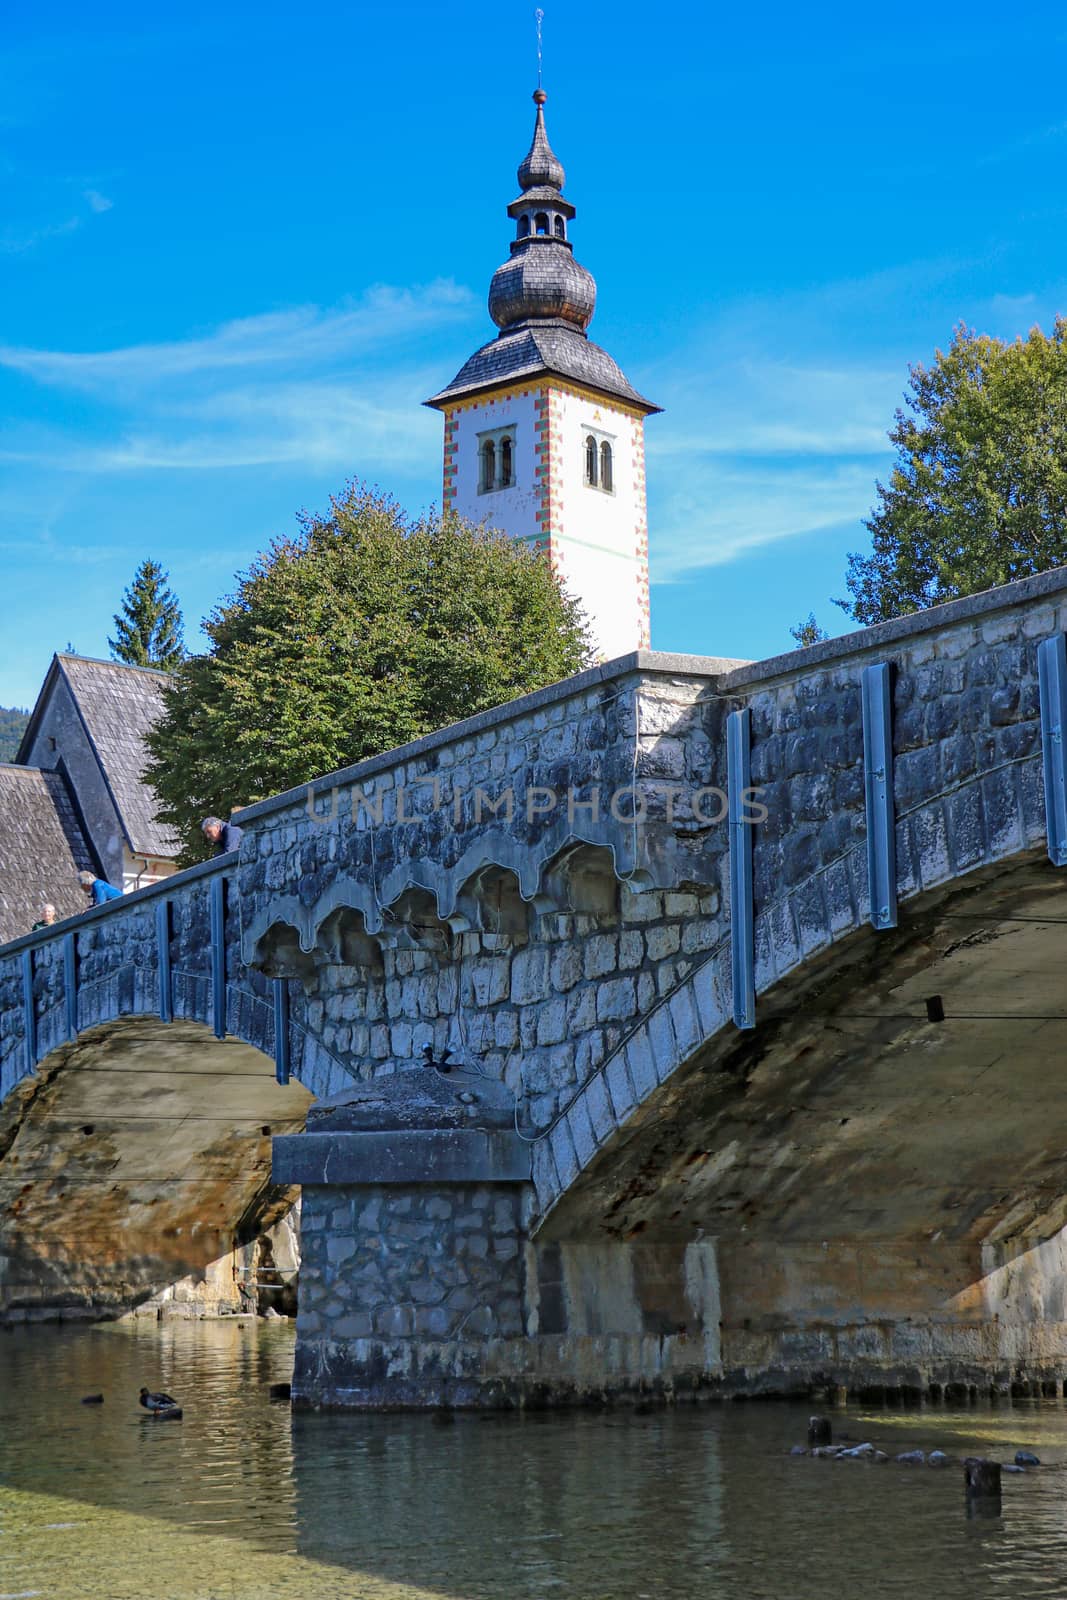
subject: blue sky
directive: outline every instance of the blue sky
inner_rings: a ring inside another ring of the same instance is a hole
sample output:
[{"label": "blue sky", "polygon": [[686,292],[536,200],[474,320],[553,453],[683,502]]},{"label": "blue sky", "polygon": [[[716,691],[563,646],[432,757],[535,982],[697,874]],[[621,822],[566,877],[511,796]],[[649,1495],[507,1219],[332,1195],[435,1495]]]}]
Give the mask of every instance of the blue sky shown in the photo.
[{"label": "blue sky", "polygon": [[[379,5],[66,5],[7,0],[0,58],[0,547],[3,613],[0,704],[31,703],[54,647],[102,655],[122,589],[145,554],[167,565],[196,643],[198,622],[259,550],[356,473],[381,484],[414,510],[440,497],[440,417],[419,406],[492,331],[483,297],[511,236],[505,210],[532,127],[533,5],[507,0]],[[851,625],[829,598],[842,594],[846,552],[867,546],[863,522],[891,460],[885,436],[914,360],[928,360],[959,320],[1008,338],[1067,309],[1067,20],[1059,8],[938,5],[901,19],[878,7],[604,6],[545,0],[545,114],[578,214],[572,236],[600,291],[592,335],[665,412],[647,425],[654,646],[752,658],[790,648],[789,626],[813,610],[832,633]]]}]

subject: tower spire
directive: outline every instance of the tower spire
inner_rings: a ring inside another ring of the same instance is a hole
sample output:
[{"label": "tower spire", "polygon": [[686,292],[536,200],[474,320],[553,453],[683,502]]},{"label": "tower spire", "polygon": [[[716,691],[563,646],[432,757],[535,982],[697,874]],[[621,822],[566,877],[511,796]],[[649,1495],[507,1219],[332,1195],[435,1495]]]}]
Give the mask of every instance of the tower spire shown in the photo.
[{"label": "tower spire", "polygon": [[564,169],[552,150],[548,140],[543,109],[548,97],[540,86],[534,91],[533,99],[537,107],[533,137],[529,151],[518,169],[517,176],[520,188],[525,192],[535,187],[546,186],[561,192],[565,181]]}]

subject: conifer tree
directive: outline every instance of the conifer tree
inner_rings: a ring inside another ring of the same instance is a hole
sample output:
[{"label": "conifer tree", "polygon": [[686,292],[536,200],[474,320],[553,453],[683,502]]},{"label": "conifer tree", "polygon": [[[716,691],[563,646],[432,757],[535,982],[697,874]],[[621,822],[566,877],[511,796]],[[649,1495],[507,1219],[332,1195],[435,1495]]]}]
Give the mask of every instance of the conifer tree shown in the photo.
[{"label": "conifer tree", "polygon": [[115,614],[116,638],[108,640],[113,658],[128,664],[173,671],[184,659],[182,614],[176,598],[167,586],[168,575],[158,563],[146,558],[140,565],[131,584],[124,593],[121,614]]}]

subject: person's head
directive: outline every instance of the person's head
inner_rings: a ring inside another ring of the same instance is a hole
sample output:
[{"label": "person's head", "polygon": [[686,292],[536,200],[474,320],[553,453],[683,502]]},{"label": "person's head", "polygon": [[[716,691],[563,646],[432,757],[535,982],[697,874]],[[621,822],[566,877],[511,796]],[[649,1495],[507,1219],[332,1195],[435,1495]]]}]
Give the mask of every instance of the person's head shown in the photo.
[{"label": "person's head", "polygon": [[56,907],[50,903],[44,903],[41,909],[41,920],[45,926],[53,925],[57,919]]},{"label": "person's head", "polygon": [[94,873],[82,870],[78,875],[78,882],[86,894],[91,895],[95,881]]},{"label": "person's head", "polygon": [[205,817],[201,825],[203,834],[212,843],[217,843],[222,834],[224,826],[223,820],[216,816]]}]

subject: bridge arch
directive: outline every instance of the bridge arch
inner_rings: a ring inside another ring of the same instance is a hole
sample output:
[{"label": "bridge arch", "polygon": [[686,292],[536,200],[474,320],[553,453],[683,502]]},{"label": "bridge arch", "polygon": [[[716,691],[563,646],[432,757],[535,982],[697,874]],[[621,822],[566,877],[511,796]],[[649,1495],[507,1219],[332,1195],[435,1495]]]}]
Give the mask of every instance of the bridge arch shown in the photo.
[{"label": "bridge arch", "polygon": [[[730,929],[701,963],[651,1008],[581,1086],[532,1149],[541,1228],[559,1232],[590,1224],[623,1234],[644,1220],[632,1207],[641,1186],[636,1174],[659,1142],[658,1162],[665,1162],[664,1118],[683,1117],[687,1098],[716,1073],[745,1083],[751,1065],[766,1058],[769,1036],[802,1034],[816,1016],[825,1032],[840,987],[865,983],[878,1010],[911,960],[925,961],[921,1006],[912,993],[907,1021],[920,1027],[912,1048],[925,1049],[923,1029],[940,1026],[927,1018],[924,998],[942,999],[953,978],[951,955],[969,943],[960,930],[970,926],[983,946],[1007,949],[1005,929],[1058,929],[1064,881],[1048,858],[1039,746],[1032,739],[1017,757],[992,771],[967,775],[946,791],[926,796],[896,816],[897,890],[902,910],[899,927],[878,933],[873,929],[864,835],[820,869],[780,885],[756,911],[754,922],[754,983],[761,1025],[754,1035],[733,1026]],[[1008,940],[1013,950],[1032,944],[1031,1012],[1044,1017],[1051,1011],[1034,1011],[1041,982],[1049,982],[1047,934]],[[1046,1237],[1067,1221],[1055,1207],[1046,1223]],[[615,1179],[610,1199],[598,1185],[609,1168]],[[1011,1008],[1022,1024],[1026,1005],[1020,998]],[[699,1140],[689,1139],[683,1160],[700,1148]]]},{"label": "bridge arch", "polygon": [[162,1294],[192,1315],[213,1309],[247,1309],[234,1252],[263,1235],[285,1215],[297,1195],[270,1183],[272,1136],[302,1131],[311,1094],[295,1080],[279,1085],[260,1047],[234,1037],[218,1040],[206,1022],[179,1019],[165,1024],[156,1016],[128,1015],[97,1023],[48,1053],[7,1098],[0,1113],[0,1209],[6,1219],[0,1265],[0,1300],[6,1317],[50,1315],[116,1315]]}]

